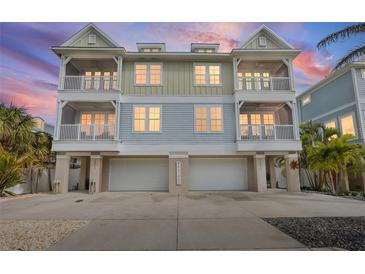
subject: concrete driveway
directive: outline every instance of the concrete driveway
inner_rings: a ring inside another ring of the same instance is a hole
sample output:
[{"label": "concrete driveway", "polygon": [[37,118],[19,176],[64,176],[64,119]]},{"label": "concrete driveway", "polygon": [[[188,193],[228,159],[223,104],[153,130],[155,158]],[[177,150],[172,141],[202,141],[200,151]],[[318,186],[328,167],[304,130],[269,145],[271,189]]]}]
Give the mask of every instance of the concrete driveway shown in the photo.
[{"label": "concrete driveway", "polygon": [[101,193],[90,195],[83,193],[71,193],[59,195],[46,195],[24,199],[4,201],[0,204],[0,220],[89,220],[88,224],[72,233],[67,237],[51,246],[50,250],[294,250],[308,250],[305,246],[275,228],[260,218],[267,217],[304,217],[327,216],[365,216],[365,202],[357,201],[318,194],[300,193],[290,193],[279,191],[265,193],[235,192],[205,193],[195,193],[183,195],[173,195],[166,193]]}]

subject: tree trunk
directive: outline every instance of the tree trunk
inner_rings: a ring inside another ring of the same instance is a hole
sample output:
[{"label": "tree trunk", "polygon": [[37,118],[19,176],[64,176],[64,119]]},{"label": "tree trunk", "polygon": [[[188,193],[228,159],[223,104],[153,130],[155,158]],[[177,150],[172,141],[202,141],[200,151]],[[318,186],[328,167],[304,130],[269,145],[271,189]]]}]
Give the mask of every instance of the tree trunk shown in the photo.
[{"label": "tree trunk", "polygon": [[53,191],[52,187],[51,172],[50,168],[48,166],[47,171],[48,179],[49,191],[52,192]]}]

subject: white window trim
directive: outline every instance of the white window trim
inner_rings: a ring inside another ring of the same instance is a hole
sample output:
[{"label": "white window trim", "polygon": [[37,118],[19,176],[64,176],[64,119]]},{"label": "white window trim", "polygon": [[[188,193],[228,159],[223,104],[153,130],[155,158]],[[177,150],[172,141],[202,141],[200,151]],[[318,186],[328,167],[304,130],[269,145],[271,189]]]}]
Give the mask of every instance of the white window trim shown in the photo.
[{"label": "white window trim", "polygon": [[355,138],[354,136],[353,140],[358,139],[358,134],[357,123],[356,119],[355,112],[351,111],[353,112],[347,113],[338,117],[339,123],[339,129],[342,135],[345,133],[343,133],[342,122],[341,123],[342,118],[343,118],[351,115],[353,120],[353,124],[355,133]]},{"label": "white window trim", "polygon": [[336,118],[334,118],[329,120],[328,120],[323,123],[324,127],[325,125],[325,124],[333,122],[335,123],[335,128],[338,129],[339,129],[338,122]]},{"label": "white window trim", "polygon": [[[311,94],[305,96],[301,99],[302,105],[303,106],[307,105],[311,103]],[[309,101],[308,102],[304,102],[308,97]]]},{"label": "white window trim", "polygon": [[[156,87],[163,86],[163,63],[161,62],[135,62],[134,65],[134,74],[133,72],[134,78],[134,84],[135,86],[146,87]],[[147,65],[147,71],[146,80],[146,84],[137,84],[136,81],[136,65]],[[160,84],[151,84],[150,81],[150,65],[159,65],[161,66],[160,75]]]},{"label": "white window trim", "polygon": [[[195,104],[194,107],[194,124],[193,122],[194,129],[194,133],[197,134],[223,134],[224,132],[224,110],[223,105],[219,104]],[[211,128],[210,109],[215,107],[219,107],[221,108],[222,118],[221,116],[222,122],[222,127],[221,131],[211,131]],[[205,131],[197,131],[196,128],[196,112],[197,108],[206,108],[207,110],[207,130]]]},{"label": "white window trim", "polygon": [[[162,133],[162,105],[148,104],[149,105],[141,104],[139,105],[133,105],[132,122],[132,132],[138,134],[158,134]],[[146,110],[145,130],[143,131],[135,131],[134,126],[134,116],[135,108],[137,108],[138,107],[144,107]],[[160,130],[158,131],[149,131],[149,108],[152,107],[159,107],[160,109]]]},{"label": "white window trim", "polygon": [[360,77],[363,79],[365,79],[365,69],[360,69]]},{"label": "white window trim", "polygon": [[[223,86],[223,82],[222,75],[223,75],[222,70],[222,64],[220,63],[193,63],[193,86],[198,87],[210,86],[211,87],[218,87]],[[209,84],[209,66],[219,66],[220,68],[220,73],[219,84]],[[204,66],[206,67],[205,80],[205,84],[198,84],[196,83],[195,74],[195,66]]]}]

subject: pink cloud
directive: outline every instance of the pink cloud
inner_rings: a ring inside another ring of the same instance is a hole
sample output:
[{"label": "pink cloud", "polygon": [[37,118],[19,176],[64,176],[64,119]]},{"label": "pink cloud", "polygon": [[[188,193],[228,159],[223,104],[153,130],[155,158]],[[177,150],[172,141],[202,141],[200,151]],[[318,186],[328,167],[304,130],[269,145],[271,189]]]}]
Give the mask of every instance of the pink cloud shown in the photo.
[{"label": "pink cloud", "polygon": [[53,87],[52,83],[48,83],[41,81],[37,81],[23,80],[17,79],[10,77],[0,78],[0,84],[1,88],[0,101],[6,103],[11,103],[17,106],[25,107],[29,113],[35,116],[40,116],[48,120],[53,121],[55,116],[56,96],[56,89],[53,91],[49,89]]},{"label": "pink cloud", "polygon": [[330,65],[320,62],[317,57],[315,52],[311,50],[306,50],[299,54],[299,56],[294,59],[293,64],[294,64],[294,68],[299,71],[306,77],[311,78],[315,81],[317,81],[327,76],[331,73],[332,69]]}]

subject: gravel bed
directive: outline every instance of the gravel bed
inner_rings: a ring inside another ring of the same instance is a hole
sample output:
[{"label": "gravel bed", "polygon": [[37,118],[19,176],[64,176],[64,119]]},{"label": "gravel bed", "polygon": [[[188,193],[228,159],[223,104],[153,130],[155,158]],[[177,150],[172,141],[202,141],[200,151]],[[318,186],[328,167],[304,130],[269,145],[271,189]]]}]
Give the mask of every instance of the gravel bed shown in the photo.
[{"label": "gravel bed", "polygon": [[324,192],[309,190],[302,190],[302,192],[310,193],[314,193],[326,195],[337,197],[339,197],[343,198],[356,200],[363,201],[365,202],[365,197],[363,196],[357,195],[359,196],[343,195],[335,195],[329,192]]},{"label": "gravel bed", "polygon": [[264,218],[265,221],[276,227],[283,232],[294,238],[303,244],[311,248],[333,247],[348,250],[358,250],[365,251],[365,217],[314,217],[298,218],[286,217],[284,218]]},{"label": "gravel bed", "polygon": [[52,245],[64,238],[72,232],[84,226],[88,223],[87,221],[45,220],[0,220],[0,250],[24,250],[28,251],[33,250],[45,250]]}]

